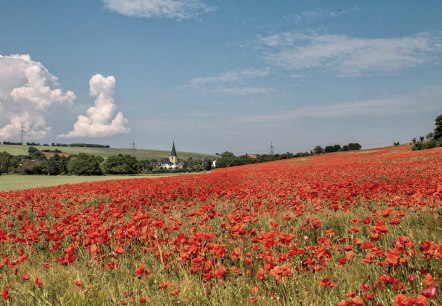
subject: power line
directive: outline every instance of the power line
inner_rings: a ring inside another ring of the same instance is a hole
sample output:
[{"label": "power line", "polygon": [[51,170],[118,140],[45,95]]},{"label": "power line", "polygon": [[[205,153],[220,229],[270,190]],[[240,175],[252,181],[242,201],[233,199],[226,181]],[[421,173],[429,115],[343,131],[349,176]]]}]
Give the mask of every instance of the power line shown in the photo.
[{"label": "power line", "polygon": [[271,141],[270,151],[270,155],[273,155],[274,153],[274,147]]}]

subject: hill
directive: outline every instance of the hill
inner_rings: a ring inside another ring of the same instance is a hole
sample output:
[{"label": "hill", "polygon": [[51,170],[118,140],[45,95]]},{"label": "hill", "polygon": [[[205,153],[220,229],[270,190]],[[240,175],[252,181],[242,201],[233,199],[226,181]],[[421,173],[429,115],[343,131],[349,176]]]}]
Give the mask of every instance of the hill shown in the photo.
[{"label": "hill", "polygon": [[[47,146],[33,146],[40,150],[53,150],[57,149],[65,153],[72,155],[83,153],[91,154],[105,158],[115,155],[122,154],[133,154],[138,160],[155,159],[159,159],[168,157],[171,151],[157,150],[137,149],[133,150],[129,148],[100,148],[78,147],[69,147]],[[27,155],[29,146],[27,145],[8,145],[0,144],[0,152],[6,151],[8,153],[12,155]],[[214,159],[215,155],[189,152],[182,152],[178,151],[177,154],[179,158],[186,159],[190,157],[195,158],[210,157]]]}]

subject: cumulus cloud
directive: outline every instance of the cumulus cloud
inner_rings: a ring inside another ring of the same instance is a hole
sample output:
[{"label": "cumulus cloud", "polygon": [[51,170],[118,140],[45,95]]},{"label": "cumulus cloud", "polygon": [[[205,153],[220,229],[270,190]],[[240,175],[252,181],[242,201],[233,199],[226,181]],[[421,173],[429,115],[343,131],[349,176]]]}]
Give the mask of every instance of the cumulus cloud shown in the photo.
[{"label": "cumulus cloud", "polygon": [[0,138],[9,140],[18,139],[18,131],[23,127],[26,132],[27,137],[31,139],[42,139],[50,134],[51,128],[47,123],[47,116],[50,112],[52,106],[58,104],[71,105],[76,98],[75,94],[71,91],[64,91],[60,86],[57,78],[53,75],[39,62],[34,61],[29,55],[16,55],[0,56]]},{"label": "cumulus cloud", "polygon": [[370,74],[387,73],[392,73],[423,64],[442,52],[441,35],[434,33],[419,33],[414,35],[396,38],[357,38],[344,35],[334,35],[311,33],[288,32],[266,36],[259,39],[259,44],[266,49],[264,56],[267,62],[287,70],[301,71],[315,68],[330,71],[340,76],[350,77]]},{"label": "cumulus cloud", "polygon": [[135,17],[142,17],[146,18],[157,17],[161,17],[180,20],[194,18],[202,14],[210,12],[215,10],[215,8],[210,6],[201,0],[103,0],[104,4],[106,8],[126,16]]},{"label": "cumulus cloud", "polygon": [[116,105],[114,99],[115,80],[114,76],[110,76],[106,77],[100,74],[93,75],[89,81],[90,89],[90,95],[96,98],[94,106],[89,108],[86,115],[79,115],[72,131],[58,136],[64,138],[83,137],[105,137],[129,132],[129,128],[125,126],[128,122],[121,111],[119,112],[113,117],[116,110]]}]

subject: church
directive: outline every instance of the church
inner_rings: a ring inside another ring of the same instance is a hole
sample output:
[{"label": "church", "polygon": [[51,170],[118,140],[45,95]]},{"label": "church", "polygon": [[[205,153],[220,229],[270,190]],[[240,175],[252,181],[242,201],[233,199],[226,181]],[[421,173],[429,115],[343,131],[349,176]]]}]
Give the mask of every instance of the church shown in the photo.
[{"label": "church", "polygon": [[173,140],[172,149],[170,155],[168,159],[162,159],[159,164],[159,167],[165,169],[182,169],[184,166],[184,162],[178,159],[178,158],[175,147],[174,141]]}]

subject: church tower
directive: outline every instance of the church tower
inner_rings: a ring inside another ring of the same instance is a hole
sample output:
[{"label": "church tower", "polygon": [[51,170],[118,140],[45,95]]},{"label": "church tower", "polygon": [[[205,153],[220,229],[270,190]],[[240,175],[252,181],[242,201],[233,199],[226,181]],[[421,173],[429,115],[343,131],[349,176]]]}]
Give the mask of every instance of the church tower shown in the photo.
[{"label": "church tower", "polygon": [[172,164],[176,165],[177,161],[177,156],[175,148],[175,145],[173,141],[173,143],[172,150],[170,156],[169,155],[169,160]]}]

